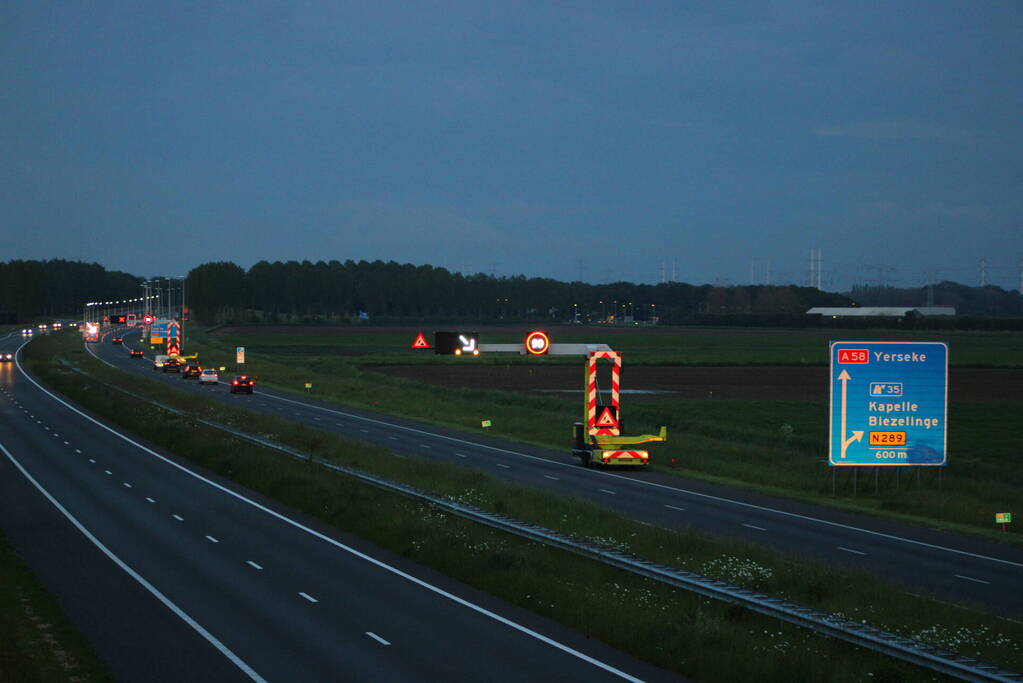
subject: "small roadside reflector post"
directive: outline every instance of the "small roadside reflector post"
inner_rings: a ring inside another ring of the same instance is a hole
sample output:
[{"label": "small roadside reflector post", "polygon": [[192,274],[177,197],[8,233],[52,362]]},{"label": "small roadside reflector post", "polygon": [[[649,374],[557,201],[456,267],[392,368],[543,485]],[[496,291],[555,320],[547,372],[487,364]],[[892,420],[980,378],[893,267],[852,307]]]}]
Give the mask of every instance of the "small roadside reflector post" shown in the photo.
[{"label": "small roadside reflector post", "polygon": [[490,419],[481,421],[481,424],[482,428],[486,429],[492,427],[492,423]]},{"label": "small roadside reflector post", "polygon": [[999,524],[1001,525],[1001,529],[1004,533],[1006,530],[1006,525],[1012,522],[1012,516],[1010,512],[1004,512],[1002,513],[995,513],[995,519],[996,525]]}]

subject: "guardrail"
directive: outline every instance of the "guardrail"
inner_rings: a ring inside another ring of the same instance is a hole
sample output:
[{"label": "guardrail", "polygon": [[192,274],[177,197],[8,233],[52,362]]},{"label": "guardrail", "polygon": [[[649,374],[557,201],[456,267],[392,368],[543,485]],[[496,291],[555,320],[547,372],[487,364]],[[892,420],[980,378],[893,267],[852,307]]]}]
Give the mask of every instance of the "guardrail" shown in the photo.
[{"label": "guardrail", "polygon": [[[778,598],[600,546],[548,528],[523,522],[470,505],[421,491],[410,485],[392,481],[311,455],[285,445],[255,436],[226,425],[202,418],[119,387],[114,388],[160,408],[300,460],[307,461],[382,489],[427,502],[447,512],[527,539],[574,553],[659,582],[747,608],[752,611],[827,635],[940,673],[975,682],[1023,683],[1023,673],[1015,672],[903,636]],[[98,379],[79,368],[71,366],[77,372]]]}]

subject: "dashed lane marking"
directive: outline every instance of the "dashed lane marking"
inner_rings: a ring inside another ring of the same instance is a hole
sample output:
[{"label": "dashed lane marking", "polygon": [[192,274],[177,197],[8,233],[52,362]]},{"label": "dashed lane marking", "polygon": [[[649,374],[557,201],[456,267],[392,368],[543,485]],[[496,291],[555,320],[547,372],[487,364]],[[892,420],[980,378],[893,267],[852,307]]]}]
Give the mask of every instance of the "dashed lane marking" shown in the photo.
[{"label": "dashed lane marking", "polygon": [[366,636],[367,635],[381,644],[387,646],[391,643],[386,640],[372,632],[366,632]]},{"label": "dashed lane marking", "polygon": [[183,521],[183,517],[180,516],[176,514],[173,514],[172,517],[178,521]]},{"label": "dashed lane marking", "polygon": [[685,509],[683,508],[671,505],[665,504],[664,506],[665,508],[677,511],[685,511]]},{"label": "dashed lane marking", "polygon": [[981,584],[990,585],[991,582],[963,575],[955,574],[954,576],[961,579],[972,582]]},{"label": "dashed lane marking", "polygon": [[766,529],[765,528],[750,524],[746,523],[741,524],[745,527],[760,531],[766,531]]},{"label": "dashed lane marking", "polygon": [[866,553],[861,551],[856,550],[840,546],[835,549],[845,552],[858,555],[866,555]]},{"label": "dashed lane marking", "polygon": [[219,540],[209,535],[206,535],[206,539],[207,539],[213,543],[219,543]]},{"label": "dashed lane marking", "polygon": [[258,570],[262,570],[264,568],[263,567],[256,563],[250,560],[246,562],[248,563],[247,564]]},{"label": "dashed lane marking", "polygon": [[600,488],[602,489],[597,489],[601,492],[612,495],[616,495],[616,491]]},{"label": "dashed lane marking", "polygon": [[308,594],[304,592],[299,592],[299,595],[308,601],[312,603],[316,603],[320,601]]}]

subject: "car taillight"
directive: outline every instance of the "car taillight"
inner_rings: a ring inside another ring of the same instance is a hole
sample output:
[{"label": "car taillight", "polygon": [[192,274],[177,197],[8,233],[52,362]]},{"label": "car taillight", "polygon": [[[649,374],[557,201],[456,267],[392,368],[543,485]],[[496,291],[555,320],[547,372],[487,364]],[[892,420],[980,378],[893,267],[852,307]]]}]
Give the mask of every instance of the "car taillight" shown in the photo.
[{"label": "car taillight", "polygon": [[235,381],[232,381],[232,385],[236,386],[238,385],[238,381],[237,380],[233,380]]}]

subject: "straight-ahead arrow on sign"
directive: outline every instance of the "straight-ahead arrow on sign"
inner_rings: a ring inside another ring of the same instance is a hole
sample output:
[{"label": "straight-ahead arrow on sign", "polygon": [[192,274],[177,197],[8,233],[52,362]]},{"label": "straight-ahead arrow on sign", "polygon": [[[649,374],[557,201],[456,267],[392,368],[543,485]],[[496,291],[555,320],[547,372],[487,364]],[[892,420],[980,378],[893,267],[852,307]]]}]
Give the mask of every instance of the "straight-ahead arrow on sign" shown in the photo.
[{"label": "straight-ahead arrow on sign", "polygon": [[842,384],[841,395],[841,436],[842,440],[840,457],[845,459],[847,449],[850,444],[861,440],[864,432],[855,430],[852,432],[852,436],[847,439],[846,437],[847,397],[847,384],[851,377],[845,369],[838,377]]}]

